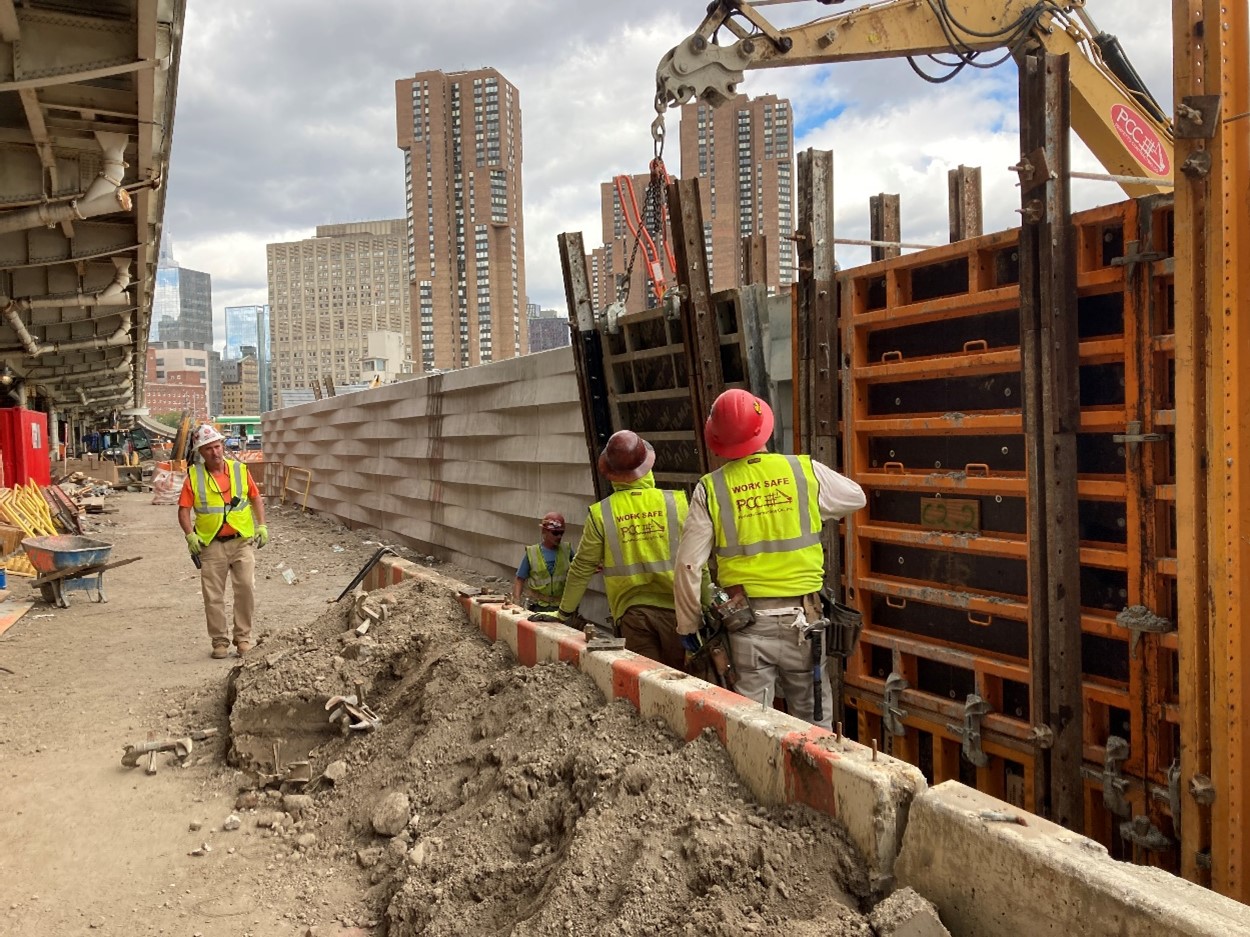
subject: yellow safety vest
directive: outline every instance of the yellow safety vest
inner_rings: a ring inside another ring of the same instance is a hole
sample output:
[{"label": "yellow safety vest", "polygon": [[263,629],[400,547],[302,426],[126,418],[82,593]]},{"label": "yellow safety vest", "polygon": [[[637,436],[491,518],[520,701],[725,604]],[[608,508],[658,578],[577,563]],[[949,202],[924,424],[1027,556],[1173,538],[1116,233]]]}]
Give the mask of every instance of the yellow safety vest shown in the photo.
[{"label": "yellow safety vest", "polygon": [[549,571],[541,550],[541,544],[532,544],[526,548],[526,554],[529,560],[530,574],[524,586],[532,597],[550,606],[557,607],[563,594],[573,550],[566,543],[560,543],[556,549],[556,560],[554,569]]},{"label": "yellow safety vest", "polygon": [[818,485],[809,456],[761,453],[731,462],[701,479],[714,529],[719,585],[741,585],[749,597],[781,597],[800,596],[819,591],[824,583],[824,562],[818,501]]},{"label": "yellow safety vest", "polygon": [[[227,459],[226,465],[230,480],[230,492],[218,492],[216,483],[209,485],[210,474],[203,465],[196,464],[189,467],[195,517],[194,529],[201,542],[206,545],[211,542],[224,525],[229,524],[241,537],[250,538],[255,534],[252,512],[248,496],[247,469],[243,463]],[[234,508],[228,507],[234,500]]]},{"label": "yellow safety vest", "polygon": [[673,592],[674,564],[681,528],[689,511],[685,493],[648,487],[621,489],[591,507],[590,514],[604,532],[604,564],[602,572],[611,613],[616,620],[632,605],[647,605],[669,609],[674,608]]}]

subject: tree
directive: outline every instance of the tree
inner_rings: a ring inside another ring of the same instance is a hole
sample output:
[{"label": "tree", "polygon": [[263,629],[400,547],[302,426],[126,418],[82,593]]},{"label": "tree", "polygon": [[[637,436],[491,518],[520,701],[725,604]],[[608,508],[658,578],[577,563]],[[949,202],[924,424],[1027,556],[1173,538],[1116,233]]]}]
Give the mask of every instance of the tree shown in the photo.
[{"label": "tree", "polygon": [[175,429],[179,428],[182,420],[182,412],[170,412],[166,413],[152,414],[151,418],[163,424]]}]

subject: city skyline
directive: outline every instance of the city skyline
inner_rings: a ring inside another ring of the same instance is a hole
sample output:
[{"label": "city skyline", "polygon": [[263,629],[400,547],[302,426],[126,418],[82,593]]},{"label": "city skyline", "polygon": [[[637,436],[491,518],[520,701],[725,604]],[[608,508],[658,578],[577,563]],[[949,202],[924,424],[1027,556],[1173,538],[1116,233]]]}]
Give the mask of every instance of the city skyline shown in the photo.
[{"label": "city skyline", "polygon": [[[397,217],[404,214],[403,156],[394,146],[394,79],[420,70],[495,67],[517,87],[525,103],[526,145],[524,173],[527,293],[543,307],[564,307],[555,237],[562,231],[581,231],[589,244],[598,240],[600,183],[619,173],[644,173],[653,149],[650,133],[655,64],[699,24],[705,3],[640,0],[623,19],[611,9],[568,1],[512,8],[504,18],[494,6],[469,0],[433,14],[421,5],[372,2],[349,10],[333,3],[276,1],[245,9],[197,4],[188,9],[164,238],[175,238],[182,262],[213,274],[216,327],[224,326],[224,306],[265,303],[265,243],[303,239],[328,220]],[[835,223],[840,237],[868,237],[867,195],[881,191],[901,194],[904,238],[921,243],[940,243],[946,232],[946,171],[960,164],[983,166],[987,230],[1013,227],[1019,202],[1015,175],[1006,168],[1019,160],[1013,65],[987,71],[968,69],[937,95],[901,61],[751,72],[738,89],[752,97],[772,93],[793,103],[796,153],[810,146],[835,151]],[[1117,34],[1147,84],[1170,110],[1170,8],[1121,0],[1091,0],[1088,10],[1100,28]],[[831,12],[814,2],[766,7],[768,18],[782,26]],[[1076,206],[1120,200],[1118,187],[1082,181],[1073,186]],[[677,119],[669,113],[667,161],[677,163]],[[838,248],[843,268],[867,261],[867,250]],[[1097,162],[1074,143],[1075,169],[1098,171]],[[533,39],[546,41],[544,56],[533,56]],[[222,148],[222,139],[245,139],[247,146]],[[333,94],[307,94],[312,87],[333,88]]]}]

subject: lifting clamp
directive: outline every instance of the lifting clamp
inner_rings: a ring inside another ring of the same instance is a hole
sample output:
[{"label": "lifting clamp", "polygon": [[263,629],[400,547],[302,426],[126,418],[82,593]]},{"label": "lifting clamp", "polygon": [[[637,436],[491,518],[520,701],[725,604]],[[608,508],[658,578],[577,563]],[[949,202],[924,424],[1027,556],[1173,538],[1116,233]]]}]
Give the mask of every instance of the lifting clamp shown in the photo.
[{"label": "lifting clamp", "polygon": [[961,749],[964,757],[974,766],[983,767],[988,764],[988,757],[982,749],[982,720],[991,710],[990,704],[976,694],[969,694],[966,699],[962,727],[947,724],[948,729],[961,738],[962,742]]}]

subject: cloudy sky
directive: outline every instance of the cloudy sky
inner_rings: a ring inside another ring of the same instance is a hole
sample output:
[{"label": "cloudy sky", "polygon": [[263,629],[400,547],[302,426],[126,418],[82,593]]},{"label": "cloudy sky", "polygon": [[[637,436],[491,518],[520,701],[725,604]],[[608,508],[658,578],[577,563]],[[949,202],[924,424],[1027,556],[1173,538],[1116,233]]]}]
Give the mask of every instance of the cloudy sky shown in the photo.
[{"label": "cloudy sky", "polygon": [[[523,119],[525,244],[530,301],[563,309],[564,297],[555,236],[581,230],[591,247],[599,230],[599,184],[620,172],[644,172],[653,150],[650,135],[655,66],[662,55],[699,25],[707,0],[634,0],[630,4],[563,0],[188,0],[165,227],[180,264],[212,273],[217,343],[223,343],[224,306],[266,302],[265,244],[309,237],[317,224],[404,216],[403,160],[395,142],[394,81],[422,70],[495,67],[520,90]],[[1018,159],[1016,72],[1011,62],[991,71],[969,69],[945,86],[925,83],[901,60],[749,72],[741,91],[789,97],[795,110],[796,151],[811,147],[834,151],[837,236],[867,238],[869,196],[882,191],[901,194],[903,240],[937,245],[946,239],[946,173],[960,164],[982,167],[987,231],[1014,226],[1019,198],[1009,166]],[[1087,10],[1101,29],[1117,34],[1146,83],[1171,110],[1170,4],[1164,0],[1088,0]],[[837,8],[802,0],[760,8],[778,26],[802,22],[861,4],[855,0]],[[1079,207],[1121,199],[1114,185],[1077,181],[1073,198]],[[843,247],[837,257],[844,268],[866,261],[865,249]],[[671,171],[678,172],[676,115],[668,120]],[[1076,144],[1074,168],[1097,171],[1097,162]]]}]

